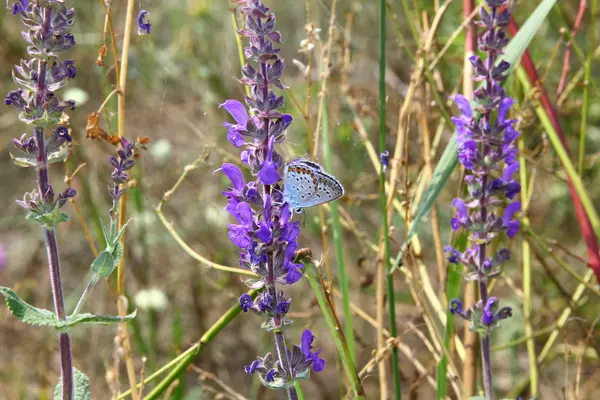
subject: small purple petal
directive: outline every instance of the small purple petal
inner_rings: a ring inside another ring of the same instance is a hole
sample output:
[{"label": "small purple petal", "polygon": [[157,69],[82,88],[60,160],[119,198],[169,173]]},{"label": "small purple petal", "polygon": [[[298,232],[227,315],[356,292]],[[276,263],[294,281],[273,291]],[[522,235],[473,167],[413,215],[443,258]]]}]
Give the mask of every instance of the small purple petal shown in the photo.
[{"label": "small purple petal", "polygon": [[271,230],[268,224],[264,222],[261,222],[259,229],[256,233],[257,237],[263,242],[267,244],[271,242],[272,238],[271,234]]},{"label": "small purple petal", "polygon": [[268,382],[272,382],[274,381],[275,369],[270,369],[265,376],[265,380]]},{"label": "small purple petal", "polygon": [[221,104],[219,107],[224,107],[231,115],[237,123],[237,124],[245,127],[248,121],[248,115],[246,109],[242,103],[236,100],[230,99]]},{"label": "small purple petal", "polygon": [[513,220],[508,224],[507,235],[510,238],[514,237],[518,231],[520,226],[520,222],[517,220]]},{"label": "small purple petal", "polygon": [[520,166],[519,162],[514,162],[514,163],[506,165],[503,172],[502,179],[507,182],[511,180],[514,173],[515,173],[519,170]]},{"label": "small purple petal", "polygon": [[271,160],[271,162],[268,161],[264,163],[262,168],[258,174],[260,181],[265,185],[272,185],[278,182],[281,178],[279,173],[276,168],[275,164]]},{"label": "small purple petal", "polygon": [[498,110],[497,123],[501,125],[504,124],[508,112],[515,101],[512,98],[508,97],[504,97],[500,103]]},{"label": "small purple petal", "polygon": [[243,312],[247,312],[252,306],[252,299],[250,295],[248,294],[243,294],[239,299],[240,305],[243,311]]},{"label": "small purple petal", "polygon": [[259,368],[261,363],[257,360],[254,360],[251,364],[244,367],[246,373],[248,374],[252,374],[257,370],[255,369]]},{"label": "small purple petal", "polygon": [[145,10],[140,10],[137,20],[138,28],[138,35],[142,35],[149,34],[151,33],[151,29],[152,27],[150,22],[149,21],[145,22],[144,21],[149,14],[149,12]]},{"label": "small purple petal", "polygon": [[320,372],[324,369],[326,362],[325,360],[320,358],[319,355],[321,351],[321,349],[320,349],[314,354],[313,358],[313,362],[312,367],[315,372]]},{"label": "small purple petal", "polygon": [[465,96],[458,94],[454,96],[453,95],[452,99],[455,103],[463,115],[469,118],[472,118],[472,113],[471,106],[468,99]]},{"label": "small purple petal", "polygon": [[509,223],[512,219],[513,215],[517,212],[521,210],[521,202],[517,201],[507,205],[504,211],[503,220],[503,222],[504,226],[508,226]]},{"label": "small purple petal", "polygon": [[244,202],[240,202],[237,207],[237,214],[236,216],[239,222],[247,228],[252,228],[253,218],[253,214],[250,205]]},{"label": "small purple petal", "polygon": [[306,358],[309,358],[311,354],[312,347],[312,343],[315,337],[311,331],[307,329],[302,333],[301,340],[301,347],[302,351]]},{"label": "small purple petal", "polygon": [[453,299],[450,304],[449,311],[450,309],[451,314],[461,313],[463,309],[463,306],[460,300],[456,299]]},{"label": "small purple petal", "polygon": [[246,228],[240,225],[235,225],[231,224],[227,226],[229,227],[228,236],[234,245],[241,248],[247,248],[253,243],[248,235]]},{"label": "small purple petal", "polygon": [[288,272],[286,276],[286,284],[292,285],[293,284],[299,281],[302,276],[302,272],[296,268],[291,268]]},{"label": "small purple petal", "polygon": [[237,130],[233,129],[229,129],[226,137],[229,142],[233,144],[234,147],[239,148],[245,144],[245,141],[243,137]]},{"label": "small purple petal", "polygon": [[231,180],[233,186],[237,192],[241,194],[245,185],[244,177],[240,169],[236,165],[228,163],[224,163],[221,167],[222,172]]}]

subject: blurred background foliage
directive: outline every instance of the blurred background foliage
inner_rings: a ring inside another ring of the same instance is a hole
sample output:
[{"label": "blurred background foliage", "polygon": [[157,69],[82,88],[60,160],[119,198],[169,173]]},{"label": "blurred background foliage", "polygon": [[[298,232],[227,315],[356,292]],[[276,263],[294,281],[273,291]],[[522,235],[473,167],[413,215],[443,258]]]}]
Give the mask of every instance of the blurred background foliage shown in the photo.
[{"label": "blurred background foliage", "polygon": [[[152,35],[132,38],[128,89],[127,137],[148,136],[148,150],[141,153],[134,174],[135,186],[129,194],[128,215],[133,218],[127,238],[127,292],[138,315],[132,328],[136,365],[141,368],[141,355],[147,356],[146,372],[154,371],[198,339],[246,289],[238,276],[205,268],[183,252],[157,218],[154,208],[185,167],[202,155],[198,168],[191,172],[163,210],[180,235],[193,249],[212,261],[226,265],[237,265],[237,251],[227,238],[228,216],[222,210],[226,202],[220,193],[229,182],[214,171],[225,161],[238,162],[237,152],[227,142],[222,124],[228,117],[217,106],[227,98],[243,99],[243,87],[237,82],[240,66],[229,2],[207,0],[145,1],[141,5],[150,12]],[[376,255],[380,218],[377,200],[378,175],[368,157],[356,124],[358,118],[372,143],[377,143],[377,2],[340,0],[337,5],[327,94],[334,167],[331,172],[345,185],[347,195],[341,200],[345,251],[353,302],[374,318]],[[71,174],[80,163],[86,163],[71,183],[78,192],[77,203],[98,247],[102,247],[98,221],[110,207],[104,186],[109,182],[111,145],[102,140],[86,138],[87,118],[114,88],[114,61],[107,36],[108,55],[102,68],[95,63],[104,40],[104,14],[100,1],[70,2],[77,11],[75,34],[77,45],[68,57],[76,60],[78,74],[62,97],[77,99],[79,106],[70,119],[74,139],[67,165]],[[10,139],[21,134],[24,128],[13,109],[5,107],[0,114],[0,239],[7,258],[0,272],[0,284],[12,287],[31,303],[48,308],[51,302],[44,248],[38,225],[26,221],[15,201],[35,186],[33,171],[15,167],[9,158]],[[519,102],[520,129],[526,140],[525,152],[536,175],[529,214],[533,231],[550,242],[554,251],[582,276],[587,267],[574,256],[587,257],[574,214],[564,174],[534,113],[535,97],[526,96],[517,80],[511,77],[506,87]],[[200,355],[168,397],[173,399],[230,398],[210,373],[243,396],[256,399],[276,398],[242,370],[258,354],[271,350],[270,337],[260,329],[258,319],[241,314]],[[413,57],[435,58],[463,21],[461,1],[453,1],[442,20],[429,55],[418,52],[422,44],[412,37],[409,23],[415,24],[422,41],[441,1],[408,1],[411,17],[405,15],[400,1],[390,1],[387,72],[389,149],[397,142],[398,112],[403,103],[414,65]],[[13,319],[5,306],[0,308],[0,399],[48,399],[59,371],[55,336],[46,329],[31,329]],[[599,311],[597,296],[586,293],[540,371],[541,399],[563,398],[563,390],[572,390],[578,373],[591,399],[598,395],[598,361],[600,337],[588,334]],[[408,137],[408,166],[401,168],[399,199],[411,202],[415,186],[404,187],[405,182],[416,182],[424,167],[422,110],[426,108],[425,122],[434,137],[434,164],[453,132],[444,123],[430,90],[437,90],[444,101],[461,88],[464,34],[459,34],[442,57],[433,73],[437,88],[418,92],[410,106]],[[292,97],[304,105],[307,55],[299,52],[307,21],[306,2],[273,0],[267,3],[275,11],[284,42],[286,111],[295,117],[284,152],[288,159],[308,154],[307,126]],[[74,365],[90,377],[95,400],[111,398],[113,389],[128,389],[116,328],[85,328],[73,331]],[[303,328],[312,328],[328,362],[326,370],[302,384],[307,399],[337,399],[342,397],[344,380],[331,339],[306,281],[291,288],[293,325],[287,340],[296,343]],[[528,48],[553,101],[563,65],[562,58],[579,2],[565,0],[557,4]],[[536,332],[550,326],[568,304],[578,282],[568,275],[545,252],[534,258],[532,323]],[[85,284],[93,256],[73,207],[68,209],[71,221],[58,227],[66,303],[72,308]],[[396,273],[397,309],[401,339],[432,375],[436,361],[421,336],[427,333],[422,309],[416,306],[403,275]],[[496,347],[524,336],[520,260],[515,256],[493,290],[516,310],[494,337]],[[600,101],[597,90],[600,74],[594,57],[586,156],[583,181],[596,205],[600,204]],[[14,89],[10,69],[25,53],[20,21],[0,6],[0,93]],[[327,40],[330,0],[310,0],[310,22],[321,31],[314,53],[309,121],[314,129],[321,78],[323,44]],[[526,347],[522,343],[493,355],[497,390],[508,393],[528,370]],[[580,80],[557,107],[573,154],[577,154],[583,86]],[[309,209],[299,244],[336,267],[331,242],[323,249],[318,209]],[[418,229],[423,249],[420,255],[435,291],[442,292],[429,218]],[[376,329],[359,317],[354,320],[359,370],[373,357]],[[449,241],[450,202],[460,188],[460,173],[457,168],[437,203],[443,245]],[[590,50],[589,34],[599,29],[587,16],[575,39],[568,82],[582,66]],[[404,387],[420,399],[432,398],[434,390],[402,354],[400,360]],[[108,284],[99,285],[87,307],[93,313],[115,314],[116,307]],[[111,135],[116,131],[116,100],[114,96],[102,114],[101,127]],[[539,2],[514,1],[515,20],[521,25]],[[391,233],[393,255],[404,241],[404,222],[396,215]],[[115,1],[112,14],[118,41],[122,40],[124,3]],[[378,396],[376,369],[363,379],[368,399]],[[64,163],[51,167],[52,184],[59,189],[66,172]],[[586,348],[580,372],[576,370],[582,346]],[[549,334],[536,336],[538,352]],[[521,236],[510,247],[518,255]],[[349,50],[352,62],[345,66],[343,56]]]}]

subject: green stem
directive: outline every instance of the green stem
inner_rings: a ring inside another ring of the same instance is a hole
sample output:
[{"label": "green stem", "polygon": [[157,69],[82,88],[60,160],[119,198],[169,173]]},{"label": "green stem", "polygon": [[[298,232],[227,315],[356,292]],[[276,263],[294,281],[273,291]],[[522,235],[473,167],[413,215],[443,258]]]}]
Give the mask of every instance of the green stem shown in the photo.
[{"label": "green stem", "polygon": [[[379,187],[380,195],[380,204],[382,216],[384,255],[384,261],[387,273],[387,291],[389,322],[389,329],[391,337],[395,339],[397,335],[395,310],[394,281],[391,271],[388,222],[387,207],[387,198],[385,188],[386,179],[383,164],[380,164],[380,183]],[[386,152],[386,90],[385,81],[386,59],[386,0],[380,0],[379,19],[379,137],[380,153]],[[395,345],[392,349],[391,359],[392,365],[392,376],[394,387],[394,400],[401,400],[400,374],[398,360],[398,350]],[[417,35],[415,29],[409,21],[413,35]],[[407,10],[406,0],[402,0],[407,13]]]},{"label": "green stem", "polygon": [[334,308],[327,295],[318,269],[309,258],[296,260],[296,262],[302,262],[305,267],[306,276],[314,293],[326,323],[330,331],[333,340],[336,346],[341,363],[351,388],[355,395],[352,399],[361,400],[366,400],[364,391],[354,363],[351,357],[346,338],[335,313]]},{"label": "green stem", "polygon": [[[341,290],[344,315],[344,322],[345,334],[352,361],[356,364],[356,358],[354,334],[350,302],[349,280],[345,260],[342,232],[339,215],[338,202],[331,202],[331,213],[332,219],[331,224],[336,258],[338,266],[338,270]],[[333,171],[329,139],[329,127],[327,103],[324,100],[322,113],[323,123],[322,127],[323,131],[323,136],[322,140],[325,165],[327,171]]]},{"label": "green stem", "polygon": [[[578,159],[578,174],[582,176],[584,167],[585,151],[586,140],[589,109],[590,97],[590,88],[593,54],[596,40],[595,29],[590,29],[589,36],[589,40],[590,44],[588,50],[588,54],[584,69],[584,78],[583,99],[581,119]],[[595,0],[591,6],[591,16],[590,27],[595,27],[597,7],[598,0]]]},{"label": "green stem", "polygon": [[71,315],[71,317],[73,317],[77,315],[81,310],[81,309],[87,300],[89,296],[91,293],[91,291],[94,287],[99,281],[100,277],[97,273],[93,273],[91,278],[81,296],[74,310]]},{"label": "green stem", "polygon": [[[169,375],[160,382],[157,385],[143,400],[155,399],[170,387],[170,386],[185,370],[193,361],[196,357],[204,348],[209,343],[231,322],[240,314],[241,310],[240,305],[236,303],[227,310],[209,329],[200,339],[197,343],[163,367],[145,379],[143,383],[146,384],[156,379],[156,377],[165,372],[174,365],[176,365]],[[117,400],[121,400],[131,396],[131,389],[117,396]],[[259,292],[255,290],[252,290],[247,293],[254,299]],[[137,387],[141,387],[141,382]]]},{"label": "green stem", "polygon": [[[531,396],[535,398],[539,390],[537,360],[535,349],[535,343],[533,337],[533,331],[531,323],[532,305],[531,301],[532,291],[531,249],[527,240],[522,240],[522,256],[523,278],[523,313],[525,324],[525,335],[529,338],[526,343],[529,363],[530,386]],[[521,197],[523,201],[522,209],[526,216],[530,197],[528,180],[526,159],[524,155],[525,147],[525,142],[524,137],[520,136],[518,144],[519,148],[519,152],[521,191]]]}]

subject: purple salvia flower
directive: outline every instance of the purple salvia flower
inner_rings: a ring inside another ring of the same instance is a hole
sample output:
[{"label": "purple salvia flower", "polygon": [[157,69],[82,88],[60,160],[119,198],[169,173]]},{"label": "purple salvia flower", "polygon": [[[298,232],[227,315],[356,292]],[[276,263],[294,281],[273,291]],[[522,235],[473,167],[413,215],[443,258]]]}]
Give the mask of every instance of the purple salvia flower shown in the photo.
[{"label": "purple salvia flower", "polygon": [[[479,49],[488,56],[485,60],[476,54],[468,58],[474,69],[474,80],[482,83],[474,93],[472,103],[463,94],[452,97],[461,114],[452,118],[456,128],[456,141],[458,145],[458,160],[466,168],[467,198],[453,200],[452,204],[456,211],[450,223],[453,230],[466,229],[469,233],[469,245],[463,253],[447,245],[444,249],[449,262],[463,265],[466,270],[463,275],[465,279],[478,281],[481,300],[470,309],[464,311],[462,303],[455,298],[450,304],[450,312],[471,321],[474,329],[480,333],[482,342],[483,374],[486,398],[493,399],[490,344],[490,335],[500,320],[511,316],[511,310],[508,306],[499,310],[499,300],[495,297],[488,297],[488,281],[502,273],[502,266],[510,257],[509,249],[501,249],[490,259],[486,254],[488,245],[502,231],[511,239],[519,230],[519,221],[513,217],[522,208],[519,201],[505,202],[516,198],[522,186],[512,178],[519,168],[517,160],[517,148],[514,143],[519,134],[515,127],[516,120],[508,119],[509,112],[515,101],[507,96],[501,85],[510,67],[508,62],[499,60],[508,41],[504,28],[510,20],[510,8],[499,11],[509,0],[486,0],[487,8],[481,7],[479,25],[485,27],[485,31],[478,39]],[[504,212],[497,210],[505,204]]]},{"label": "purple salvia flower", "polygon": [[150,34],[151,32],[152,27],[150,22],[147,17],[150,13],[148,11],[144,10],[140,10],[140,11],[137,18],[138,30],[138,35],[143,35]]},{"label": "purple salvia flower", "polygon": [[[28,60],[23,60],[13,69],[13,78],[19,89],[10,91],[4,99],[4,104],[14,107],[19,113],[19,120],[30,126],[33,132],[31,136],[24,135],[12,141],[18,152],[12,157],[17,165],[32,167],[36,171],[37,188],[16,202],[27,211],[27,218],[39,222],[42,227],[48,258],[48,265],[56,321],[65,321],[67,317],[64,301],[60,269],[60,261],[55,226],[59,223],[67,220],[69,216],[59,211],[75,194],[75,190],[69,188],[56,195],[50,182],[48,170],[49,162],[60,161],[66,153],[65,145],[72,140],[68,127],[58,125],[64,112],[75,109],[75,102],[71,100],[61,101],[56,92],[66,86],[68,81],[76,76],[76,68],[73,60],[59,61],[61,54],[75,45],[75,39],[70,32],[74,23],[75,9],[65,7],[64,0],[29,1],[25,0],[6,1],[6,6],[12,14],[20,18],[25,28],[21,35],[27,46]],[[73,399],[73,380],[71,347],[69,334],[64,331],[60,333],[59,343],[61,366],[62,399]]]},{"label": "purple salvia flower", "polygon": [[111,218],[115,216],[118,211],[118,204],[126,189],[121,186],[128,181],[129,177],[127,171],[134,167],[133,155],[134,156],[135,143],[130,142],[124,138],[120,138],[121,147],[117,151],[117,157],[109,156],[109,161],[113,168],[111,176],[113,183],[112,187],[108,185],[108,191],[112,200],[112,206],[109,212]]},{"label": "purple salvia flower", "polygon": [[291,350],[286,348],[283,327],[291,322],[286,317],[292,303],[277,286],[293,284],[301,278],[303,265],[293,262],[295,252],[298,248],[299,222],[292,222],[292,213],[288,204],[283,202],[281,178],[283,160],[275,146],[285,140],[287,130],[293,120],[292,115],[280,113],[280,109],[284,106],[284,98],[275,94],[274,88],[285,89],[282,79],[285,64],[276,45],[281,43],[281,34],[275,30],[275,15],[259,0],[233,0],[239,7],[245,17],[245,26],[237,32],[249,41],[244,53],[249,62],[242,67],[241,83],[249,87],[249,94],[245,99],[246,106],[237,100],[230,99],[219,105],[229,113],[234,122],[224,122],[227,131],[226,138],[235,147],[241,149],[241,162],[248,166],[253,178],[247,183],[239,167],[225,162],[220,169],[231,181],[231,186],[222,193],[229,200],[225,209],[236,218],[237,223],[229,225],[229,238],[240,250],[240,265],[258,275],[258,279],[249,279],[246,283],[249,287],[264,290],[254,300],[247,294],[240,296],[240,306],[244,312],[250,311],[266,319],[262,326],[274,331],[277,350],[275,357],[270,353],[245,367],[247,373],[259,373],[262,382],[272,388],[285,388],[290,399],[297,399],[297,394],[293,384],[293,380],[304,378],[310,366],[316,371],[324,369],[324,361],[315,353],[310,352],[310,340],[303,340],[303,347],[296,346]]}]

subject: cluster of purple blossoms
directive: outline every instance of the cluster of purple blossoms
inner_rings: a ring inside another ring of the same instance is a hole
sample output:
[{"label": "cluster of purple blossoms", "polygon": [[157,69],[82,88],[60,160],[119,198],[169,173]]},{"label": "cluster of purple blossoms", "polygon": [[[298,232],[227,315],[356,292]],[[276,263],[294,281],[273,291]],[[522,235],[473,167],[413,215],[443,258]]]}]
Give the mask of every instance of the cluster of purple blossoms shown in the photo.
[{"label": "cluster of purple blossoms", "polygon": [[[19,16],[26,29],[21,36],[26,42],[30,60],[22,60],[13,71],[13,79],[18,88],[9,92],[4,100],[4,104],[13,106],[19,113],[19,119],[34,129],[31,137],[26,134],[12,141],[17,149],[16,154],[10,154],[17,165],[36,169],[37,187],[33,192],[26,194],[23,200],[18,202],[27,212],[27,218],[35,220],[42,224],[48,259],[48,266],[56,319],[64,322],[67,318],[65,308],[61,278],[58,246],[54,226],[67,220],[68,216],[60,211],[69,198],[75,197],[75,191],[70,188],[56,196],[49,179],[48,170],[49,163],[63,161],[67,155],[66,142],[72,141],[68,128],[59,124],[64,111],[75,109],[75,101],[60,101],[55,92],[65,86],[69,79],[76,77],[76,69],[73,60],[59,61],[59,55],[75,45],[75,40],[71,32],[74,22],[75,9],[65,7],[65,0],[40,0],[36,1],[20,0],[11,2],[7,0],[6,5],[13,15]],[[62,399],[73,399],[73,373],[70,338],[68,332],[64,331],[59,334],[59,344],[61,368]]]},{"label": "cluster of purple blossoms", "polygon": [[466,280],[479,281],[480,299],[470,310],[465,310],[459,300],[452,300],[449,311],[470,321],[471,327],[481,335],[484,376],[486,395],[492,394],[489,335],[501,320],[512,316],[510,307],[500,308],[498,298],[488,296],[488,281],[502,273],[502,266],[510,257],[510,249],[502,248],[489,258],[485,251],[497,235],[503,232],[511,239],[519,230],[519,221],[513,217],[521,208],[521,202],[512,200],[520,193],[521,185],[512,178],[518,170],[517,149],[514,143],[520,133],[515,128],[516,121],[506,118],[514,100],[507,96],[501,85],[510,67],[508,62],[499,60],[508,41],[504,28],[508,25],[510,18],[509,8],[504,7],[508,0],[485,0],[489,9],[481,8],[479,25],[484,27],[485,31],[478,39],[479,49],[487,54],[486,61],[475,55],[469,59],[475,70],[474,80],[483,83],[474,93],[472,103],[462,95],[454,95],[454,101],[461,112],[460,116],[452,119],[457,130],[456,140],[458,144],[458,160],[466,168],[467,199],[453,199],[452,205],[457,210],[451,224],[453,230],[464,229],[470,233],[469,245],[465,251],[461,252],[449,246],[444,247],[450,262],[463,265],[466,270],[464,276]]},{"label": "cluster of purple blossoms", "polygon": [[[510,67],[506,61],[495,64],[509,40],[502,29],[509,23],[510,14],[507,8],[498,14],[498,8],[508,0],[487,0],[491,13],[482,7],[480,24],[487,28],[485,33],[479,37],[479,49],[489,54],[485,64],[477,54],[469,58],[475,70],[474,80],[483,81],[483,85],[474,92],[474,99],[471,104],[463,95],[454,95],[454,100],[461,112],[461,116],[452,118],[457,131],[458,160],[469,171],[465,177],[468,195],[466,199],[455,198],[452,203],[457,212],[451,222],[452,229],[456,231],[462,228],[470,232],[470,246],[463,253],[449,246],[445,248],[449,261],[467,267],[466,279],[484,282],[500,274],[502,265],[511,257],[509,249],[503,248],[490,258],[486,256],[486,247],[499,233],[505,232],[510,239],[516,234],[519,228],[519,222],[513,215],[521,209],[520,201],[508,202],[502,199],[513,200],[520,191],[520,184],[512,178],[518,170],[517,149],[514,142],[520,133],[514,127],[516,120],[506,119],[514,100],[507,96],[500,84],[507,77],[503,74]],[[480,313],[482,321],[472,321],[488,326],[498,318],[490,318],[489,310],[497,305],[497,299],[491,297],[478,307],[487,312]],[[458,301],[454,301],[451,309],[461,314]],[[496,212],[500,207],[505,207],[502,216]],[[510,313],[504,312],[499,316],[505,316]]]},{"label": "cluster of purple blossoms", "polygon": [[275,145],[284,141],[287,129],[292,122],[292,116],[279,111],[284,105],[284,98],[275,94],[271,87],[286,89],[281,80],[285,65],[275,44],[281,43],[281,34],[275,30],[275,15],[258,0],[233,0],[240,8],[245,17],[245,26],[238,33],[249,40],[249,44],[245,49],[245,55],[249,62],[242,69],[241,83],[249,87],[251,93],[244,99],[251,114],[241,102],[227,99],[222,105],[234,119],[235,123],[226,123],[228,140],[237,148],[242,148],[241,162],[249,167],[254,180],[246,183],[241,170],[234,164],[224,163],[220,169],[231,181],[231,187],[222,193],[229,199],[225,210],[235,217],[238,223],[229,225],[229,238],[240,250],[240,263],[242,267],[255,273],[259,278],[246,281],[250,288],[263,290],[254,300],[247,294],[240,296],[240,305],[245,313],[249,310],[266,319],[262,327],[274,332],[277,351],[277,357],[270,355],[258,359],[245,368],[249,375],[257,371],[264,385],[273,388],[285,387],[290,398],[296,398],[293,382],[296,378],[307,377],[310,367],[315,371],[322,371],[326,362],[310,351],[313,334],[305,330],[301,347],[295,346],[291,351],[286,347],[282,327],[292,322],[286,318],[292,300],[285,296],[283,291],[276,288],[277,284],[293,284],[301,278],[303,265],[293,262],[294,254],[298,247],[297,239],[300,233],[299,222],[293,222],[289,204],[283,202],[280,170],[283,165],[283,159],[275,149]]}]

